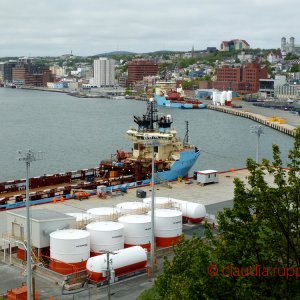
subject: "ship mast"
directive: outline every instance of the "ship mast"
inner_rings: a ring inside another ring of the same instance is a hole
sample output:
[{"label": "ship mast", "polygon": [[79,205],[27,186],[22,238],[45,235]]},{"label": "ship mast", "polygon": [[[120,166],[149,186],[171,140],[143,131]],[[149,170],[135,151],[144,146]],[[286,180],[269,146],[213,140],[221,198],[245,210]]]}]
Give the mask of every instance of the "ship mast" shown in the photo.
[{"label": "ship mast", "polygon": [[185,136],[183,142],[184,145],[187,145],[189,141],[189,122],[187,121],[185,121],[186,125],[186,131]]}]

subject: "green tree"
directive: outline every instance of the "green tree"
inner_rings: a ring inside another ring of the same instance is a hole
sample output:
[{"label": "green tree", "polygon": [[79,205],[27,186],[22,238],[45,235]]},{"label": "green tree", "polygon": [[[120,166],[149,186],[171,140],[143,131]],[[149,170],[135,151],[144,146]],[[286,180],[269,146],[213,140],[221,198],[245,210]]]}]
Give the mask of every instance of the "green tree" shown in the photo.
[{"label": "green tree", "polygon": [[[226,209],[218,215],[218,236],[214,237],[210,229],[206,230],[206,239],[204,240],[196,236],[189,240],[182,240],[174,249],[175,255],[172,261],[164,260],[164,273],[159,275],[155,283],[155,292],[163,299],[300,299],[300,229],[300,129],[297,129],[293,148],[289,152],[288,171],[283,167],[278,146],[273,145],[273,163],[263,159],[262,164],[258,164],[252,159],[247,159],[247,167],[249,171],[247,182],[235,178],[234,201],[233,209]],[[273,178],[272,183],[268,183],[268,178]],[[213,272],[211,277],[208,273],[211,269]]]},{"label": "green tree", "polygon": [[300,64],[295,64],[291,66],[290,71],[291,73],[300,72]]}]

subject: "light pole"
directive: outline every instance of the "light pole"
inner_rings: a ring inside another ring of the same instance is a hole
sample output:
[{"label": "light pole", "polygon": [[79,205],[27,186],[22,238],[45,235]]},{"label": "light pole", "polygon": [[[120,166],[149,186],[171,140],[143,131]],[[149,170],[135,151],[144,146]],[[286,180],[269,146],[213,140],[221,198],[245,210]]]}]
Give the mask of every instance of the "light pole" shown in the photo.
[{"label": "light pole", "polygon": [[154,202],[155,196],[155,179],[154,160],[155,162],[154,155],[154,147],[158,147],[159,145],[157,138],[149,136],[144,137],[146,141],[143,145],[152,147],[152,188],[151,209],[151,225],[152,229],[151,242],[151,251],[150,255],[151,265],[151,269],[152,275],[154,272],[154,268],[155,262],[154,258],[155,242],[155,200]]},{"label": "light pole", "polygon": [[259,149],[260,135],[264,133],[263,128],[261,125],[252,125],[254,126],[250,126],[250,132],[256,134],[257,136],[257,140],[256,157],[256,162],[258,165],[259,161]]},{"label": "light pole", "polygon": [[111,272],[110,261],[109,256],[110,254],[115,255],[116,253],[106,250],[102,250],[99,252],[106,253],[107,257],[107,266],[106,270],[107,286],[107,294],[108,300],[112,299],[111,298],[110,286]]},{"label": "light pole", "polygon": [[30,223],[30,209],[29,188],[30,167],[30,163],[34,161],[41,160],[42,158],[42,152],[34,153],[33,151],[29,150],[25,153],[22,153],[22,151],[18,151],[19,157],[19,161],[22,161],[26,163],[26,232],[27,246],[26,244],[27,249],[26,253],[27,265],[27,300],[31,300],[32,288],[32,278],[31,257],[31,244]]}]

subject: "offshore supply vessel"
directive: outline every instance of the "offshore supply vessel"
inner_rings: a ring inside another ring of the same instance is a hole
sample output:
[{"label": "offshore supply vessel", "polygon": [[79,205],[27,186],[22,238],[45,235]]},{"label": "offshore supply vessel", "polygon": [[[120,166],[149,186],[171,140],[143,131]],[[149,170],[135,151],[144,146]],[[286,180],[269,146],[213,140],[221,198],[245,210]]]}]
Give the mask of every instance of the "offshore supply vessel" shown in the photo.
[{"label": "offshore supply vessel", "polygon": [[192,109],[201,109],[206,108],[205,104],[196,99],[187,99],[181,85],[175,90],[172,90],[168,92],[160,90],[158,90],[154,96],[158,106],[164,106],[173,108]]},{"label": "offshore supply vessel", "polygon": [[[151,180],[152,168],[152,155],[154,159],[155,182],[176,180],[179,177],[186,177],[200,154],[200,152],[198,148],[189,144],[188,139],[188,125],[187,128],[185,138],[182,140],[177,137],[177,132],[172,125],[173,121],[170,115],[159,116],[157,108],[155,99],[150,99],[147,104],[147,112],[141,116],[134,116],[134,121],[138,127],[129,128],[127,135],[132,142],[133,146],[130,152],[119,150],[108,160],[101,160],[99,167],[76,171],[30,178],[30,186],[31,190],[30,197],[31,200],[37,200],[64,195],[70,194],[72,189],[95,189],[100,185],[104,185],[108,187],[123,188],[149,184]],[[5,182],[0,183],[0,209],[6,209],[5,205],[12,202],[18,202],[20,207],[24,201],[24,197],[26,185],[25,179]]]}]

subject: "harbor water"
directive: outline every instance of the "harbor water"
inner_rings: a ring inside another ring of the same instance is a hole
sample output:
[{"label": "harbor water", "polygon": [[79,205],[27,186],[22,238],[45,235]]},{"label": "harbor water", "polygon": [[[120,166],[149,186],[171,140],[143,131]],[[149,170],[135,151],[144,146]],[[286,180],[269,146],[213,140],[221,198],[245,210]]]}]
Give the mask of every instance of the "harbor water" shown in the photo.
[{"label": "harbor water", "polygon": [[[61,93],[47,92],[16,89],[0,88],[0,118],[1,122],[0,131],[0,181],[25,178],[26,171],[24,163],[18,161],[18,150],[25,151],[29,149],[43,152],[43,160],[31,163],[31,176],[37,176],[99,166],[101,159],[110,159],[117,149],[131,150],[132,146],[125,133],[129,126],[134,126],[133,115],[140,115],[144,113],[146,108],[146,103],[142,101],[105,99],[101,98],[77,98]],[[189,142],[199,148],[202,152],[193,169],[198,170],[212,169],[221,171],[233,168],[243,168],[248,157],[255,158],[256,152],[257,136],[250,133],[250,126],[258,124],[250,120],[206,109],[202,110],[188,110],[159,107],[159,113],[172,115],[179,136],[183,138],[185,133],[185,120],[189,121]],[[265,126],[260,139],[260,156],[272,160],[272,143],[280,146],[283,162],[287,162],[288,150],[293,146],[293,138]]]}]

